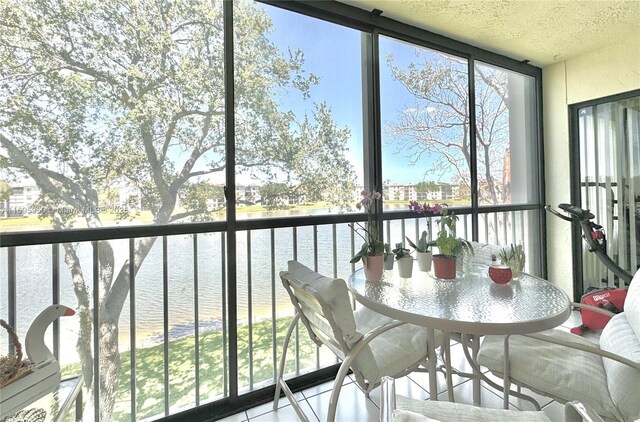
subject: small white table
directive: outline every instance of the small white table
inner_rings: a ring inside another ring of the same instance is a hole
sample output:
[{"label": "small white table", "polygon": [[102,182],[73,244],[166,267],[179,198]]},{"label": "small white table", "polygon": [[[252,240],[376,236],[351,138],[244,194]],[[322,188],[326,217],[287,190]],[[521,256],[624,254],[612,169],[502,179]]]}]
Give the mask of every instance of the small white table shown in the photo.
[{"label": "small white table", "polygon": [[[436,359],[434,339],[434,329],[445,332],[445,360],[449,398],[453,401],[449,346],[450,333],[461,333],[465,354],[473,368],[474,404],[480,405],[480,377],[485,380],[476,362],[480,335],[508,335],[533,333],[553,328],[565,322],[571,313],[569,298],[562,290],[540,278],[522,273],[519,278],[504,285],[495,284],[488,278],[488,265],[477,264],[463,277],[459,272],[457,280],[442,280],[434,277],[432,271],[427,273],[418,271],[415,265],[412,278],[406,279],[398,277],[397,271],[386,271],[381,282],[366,282],[362,268],[349,276],[348,287],[358,302],[369,308],[394,319],[426,327],[429,352],[429,382],[432,399],[437,400]],[[509,376],[505,376],[505,406],[508,405]],[[471,345],[472,352],[470,357],[466,346]]]},{"label": "small white table", "polygon": [[59,422],[68,420],[67,415],[70,409],[75,405],[75,421],[82,421],[83,413],[83,396],[82,392],[83,376],[79,375],[68,378],[62,379],[57,388],[14,414],[0,419],[0,422],[20,422],[36,420],[44,422]]}]

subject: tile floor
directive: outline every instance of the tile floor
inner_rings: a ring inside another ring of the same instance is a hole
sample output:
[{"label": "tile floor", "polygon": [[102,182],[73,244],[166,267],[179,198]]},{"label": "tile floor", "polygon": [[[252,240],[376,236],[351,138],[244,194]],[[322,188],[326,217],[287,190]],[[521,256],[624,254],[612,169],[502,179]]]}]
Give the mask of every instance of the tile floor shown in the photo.
[{"label": "tile floor", "polygon": [[[355,421],[360,422],[379,421],[380,388],[373,389],[368,400],[350,376],[345,379],[339,400],[336,421]],[[273,402],[261,405],[221,420],[227,422],[259,421],[263,422],[280,421],[298,421],[297,415],[285,397],[280,399],[278,412],[273,412]],[[296,393],[295,396],[310,421],[325,421],[333,382],[327,383]],[[428,373],[413,373],[396,381],[396,390],[398,394],[424,400],[429,399]],[[564,406],[547,398],[523,389],[523,392],[532,396],[537,400],[548,417],[555,422],[564,420]],[[458,403],[472,403],[472,384],[469,379],[453,376],[455,398]],[[481,399],[483,407],[502,408],[502,398],[501,393],[482,382]],[[471,372],[465,358],[460,343],[451,346],[453,366],[463,371]],[[510,403],[511,409],[532,410],[533,406],[529,403],[512,397]],[[440,400],[447,400],[445,376],[438,372],[438,388]],[[559,329],[568,330],[572,327],[580,324],[580,315],[575,310],[571,317]]]}]

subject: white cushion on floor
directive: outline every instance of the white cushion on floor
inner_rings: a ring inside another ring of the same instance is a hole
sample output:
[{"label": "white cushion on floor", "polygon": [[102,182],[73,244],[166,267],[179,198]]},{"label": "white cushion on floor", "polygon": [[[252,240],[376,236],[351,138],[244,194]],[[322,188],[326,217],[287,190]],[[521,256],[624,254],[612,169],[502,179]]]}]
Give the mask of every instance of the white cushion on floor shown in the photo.
[{"label": "white cushion on floor", "polygon": [[550,422],[550,420],[543,412],[493,409],[477,407],[469,405],[439,401],[427,401],[411,399],[397,394],[396,399],[396,408],[402,410],[408,411],[427,416],[434,419],[443,421],[472,422],[484,421],[489,422]]},{"label": "white cushion on floor", "polygon": [[[427,355],[427,341],[426,328],[409,324],[405,324],[383,333],[369,343],[369,347],[365,347],[355,359],[354,365],[370,383],[376,383],[384,376],[393,376],[400,373]],[[394,320],[362,306],[354,314],[356,322],[357,331],[366,335],[369,331]],[[441,344],[442,336],[440,332],[436,331],[436,345]]]},{"label": "white cushion on floor", "polygon": [[[522,336],[511,336],[509,343],[510,378],[518,383],[541,392],[562,402],[577,400],[590,406],[601,416],[614,419],[620,419],[620,414],[615,407],[609,395],[603,361],[599,355],[565,347]],[[503,373],[503,336],[487,336],[483,341],[478,358],[479,364],[498,374]],[[551,330],[542,333],[566,341],[594,346],[594,344],[578,336],[559,330]]]}]

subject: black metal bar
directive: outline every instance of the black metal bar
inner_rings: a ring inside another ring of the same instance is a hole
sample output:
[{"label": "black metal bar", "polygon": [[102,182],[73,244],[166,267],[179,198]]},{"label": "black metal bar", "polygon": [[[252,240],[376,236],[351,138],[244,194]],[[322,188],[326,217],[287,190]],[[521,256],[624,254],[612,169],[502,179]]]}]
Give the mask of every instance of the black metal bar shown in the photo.
[{"label": "black metal bar", "polygon": [[224,222],[209,222],[207,223],[189,223],[170,225],[153,225],[118,227],[53,230],[14,232],[3,233],[0,237],[0,247],[36,245],[41,244],[84,242],[89,241],[123,239],[169,235],[176,235],[225,231],[228,225]]},{"label": "black metal bar", "polygon": [[[337,255],[337,234],[336,225],[332,223],[332,246],[333,244],[332,251],[333,276],[334,278],[338,278],[338,274],[337,273],[338,270],[337,265],[338,267],[337,260],[338,260]],[[378,227],[382,227],[381,225]]]},{"label": "black metal bar", "polygon": [[195,363],[194,367],[195,375],[195,403],[198,407],[200,403],[200,340],[199,317],[199,283],[198,260],[198,239],[197,234],[193,234],[193,260],[194,282],[194,357]]},{"label": "black metal bar", "polygon": [[[299,352],[300,340],[299,324],[296,324],[295,331],[295,372],[298,376],[300,372],[300,356]],[[293,260],[297,261],[298,253],[298,244],[297,231],[297,227],[293,227],[292,239],[293,247]]]},{"label": "black metal bar", "polygon": [[229,391],[230,397],[234,398],[238,396],[238,367],[237,344],[238,339],[237,320],[237,269],[236,254],[237,242],[236,235],[237,231],[235,190],[236,182],[235,174],[236,170],[235,125],[235,104],[234,59],[233,0],[223,0],[224,32],[223,36],[224,42],[224,76],[225,98],[225,132],[226,154],[226,185],[227,191],[232,193],[226,195],[227,207],[227,279],[228,329]]},{"label": "black metal bar", "polygon": [[374,152],[373,152],[376,136],[376,114],[373,99],[375,95],[375,84],[374,63],[377,60],[374,55],[373,38],[375,37],[368,33],[361,33],[361,81],[362,103],[363,147],[363,162],[364,178],[363,182],[365,187],[375,186],[375,174]]},{"label": "black metal bar", "polygon": [[273,377],[274,382],[277,382],[278,372],[277,346],[276,307],[276,288],[275,280],[276,276],[275,261],[275,229],[270,230],[270,262],[271,300],[271,315],[272,337],[272,355]]},{"label": "black metal bar", "polygon": [[[374,30],[370,39],[371,62],[370,71],[371,78],[369,94],[367,100],[369,104],[368,108],[372,116],[373,130],[371,138],[365,141],[372,146],[364,166],[374,173],[369,175],[370,179],[370,187],[372,191],[383,192],[382,155],[382,124],[380,98],[379,39],[378,30]],[[383,200],[375,203],[375,214],[376,227],[382,228],[383,215]],[[382,230],[378,230],[377,236],[379,241],[383,241]]]},{"label": "black metal bar", "polygon": [[[52,304],[60,304],[60,285],[59,256],[59,244],[52,244]],[[53,352],[55,357],[59,360],[60,344],[60,326],[59,319],[55,319],[53,323]]]},{"label": "black metal bar", "polygon": [[[8,324],[15,329],[17,326],[17,306],[16,308],[17,300],[16,265],[16,247],[9,247],[7,253],[8,251],[7,277],[8,279],[7,298],[8,302]],[[8,341],[8,356],[15,356],[15,347],[13,341]]]},{"label": "black metal bar", "polygon": [[130,379],[131,401],[131,421],[135,422],[137,418],[136,399],[137,394],[136,389],[136,351],[137,347],[136,342],[136,290],[135,257],[135,239],[131,238],[129,241],[129,269],[130,289],[129,293],[130,315]]},{"label": "black metal bar", "polygon": [[254,376],[253,369],[254,371],[253,352],[253,309],[252,296],[253,292],[252,285],[252,254],[251,237],[252,231],[247,231],[247,290],[248,288],[247,297],[248,323],[248,348],[249,370],[249,386],[250,390],[253,390],[254,380]]},{"label": "black metal bar", "polygon": [[[546,212],[543,207],[546,203],[545,155],[544,142],[543,117],[542,79],[541,74],[535,76],[535,90],[536,112],[535,116],[536,122],[536,132],[537,150],[538,154],[537,161],[539,164],[537,179],[538,179],[538,201],[541,207],[538,213],[538,235],[539,239],[538,246],[538,253],[540,257],[539,266],[540,275],[546,280],[548,274],[547,261],[547,231]],[[524,241],[524,233],[522,233],[521,241]],[[524,218],[524,213],[520,213],[523,220]]]},{"label": "black metal bar", "polygon": [[[227,296],[228,292],[227,285],[227,277],[226,256],[221,253],[221,262],[220,264],[222,269],[221,274],[222,309],[223,346],[223,384],[224,396],[228,396],[230,388],[229,385],[229,337],[228,333],[229,319],[227,311]],[[225,236],[221,234],[221,251],[225,251],[227,242],[225,240]],[[237,347],[232,350],[236,351]]]},{"label": "black metal bar", "polygon": [[[230,224],[219,222],[213,223],[195,223],[191,224],[135,226],[97,229],[72,229],[61,231],[52,231],[11,232],[3,233],[0,237],[0,247],[27,246],[45,244],[101,240],[129,239],[143,237],[153,237],[167,235],[183,235],[231,231]],[[266,228],[282,228],[299,227],[361,221],[366,221],[366,215],[361,212],[351,214],[342,214],[315,216],[283,217],[245,220],[237,221],[234,225],[236,231],[265,229]],[[484,206],[477,212],[482,213],[500,211],[515,211],[535,209],[541,209],[541,204],[518,204],[499,206]],[[383,213],[383,220],[396,220],[416,217],[409,211],[391,211]],[[473,210],[469,207],[455,207],[457,215],[471,214]],[[233,213],[228,208],[227,215]]]},{"label": "black metal bar", "polygon": [[[318,272],[318,245],[317,226],[313,225],[313,245],[314,267],[314,271]],[[320,355],[319,348],[316,344],[316,368],[320,368]]]},{"label": "black metal bar", "polygon": [[169,305],[169,294],[168,285],[169,281],[168,270],[168,241],[167,236],[163,236],[162,251],[163,290],[163,342],[164,384],[164,409],[165,415],[169,415],[169,358]]},{"label": "black metal bar", "polygon": [[95,421],[100,421],[100,408],[99,404],[101,379],[100,372],[100,335],[99,337],[100,329],[99,312],[100,304],[99,291],[100,293],[99,276],[99,245],[98,241],[93,241],[92,243],[93,291],[92,297],[93,299],[93,340],[94,344],[93,369],[93,389],[94,415]]},{"label": "black metal bar", "polygon": [[475,76],[475,59],[471,56],[467,63],[468,67],[469,115],[469,133],[470,179],[472,227],[472,240],[479,241],[479,222],[478,218],[479,202],[477,152],[477,129],[476,125]]},{"label": "black metal bar", "polygon": [[[580,206],[582,201],[580,187],[580,182],[581,176],[579,162],[580,164],[579,117],[580,106],[576,105],[569,105],[569,124],[570,128],[569,139],[570,157],[569,161],[570,183],[570,191],[571,203]],[[581,231],[579,225],[571,224],[571,234],[573,253],[573,289],[574,295],[573,300],[579,302],[584,291],[583,266]]]}]

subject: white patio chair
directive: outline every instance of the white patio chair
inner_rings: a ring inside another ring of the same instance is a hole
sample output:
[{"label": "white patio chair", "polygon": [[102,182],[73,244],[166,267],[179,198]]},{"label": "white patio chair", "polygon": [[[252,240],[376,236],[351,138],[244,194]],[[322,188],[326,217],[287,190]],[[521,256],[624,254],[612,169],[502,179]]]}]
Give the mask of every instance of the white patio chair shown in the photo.
[{"label": "white patio chair", "polygon": [[[347,372],[351,368],[358,384],[366,395],[379,384],[383,376],[400,377],[414,371],[425,371],[428,353],[427,344],[427,332],[425,328],[394,320],[363,307],[354,312],[351,306],[348,290],[344,279],[335,279],[323,276],[295,261],[288,261],[288,271],[280,273],[281,280],[290,297],[296,312],[284,340],[283,351],[279,367],[274,400],[274,411],[276,411],[281,387],[302,421],[308,421],[283,378],[283,374],[289,340],[298,320],[302,320],[312,340],[319,346],[325,345],[343,361],[335,379],[329,404],[328,421],[334,421],[337,408],[337,402],[342,385]],[[435,344],[440,344],[442,335],[436,331]]]},{"label": "white patio chair", "polygon": [[[564,331],[554,330],[521,336],[512,336],[505,342],[504,337],[494,336],[486,337],[480,349],[478,362],[496,374],[519,386],[523,386],[562,403],[574,400],[589,404],[601,417],[609,420],[630,422],[640,420],[640,269],[635,275],[628,290],[623,313],[614,316],[602,331],[598,344]],[[509,361],[503,362],[504,348],[508,348]],[[543,302],[537,306],[544,306]]]},{"label": "white patio chair", "polygon": [[[477,407],[471,405],[454,403],[450,402],[417,400],[395,394],[395,384],[393,379],[384,378],[382,382],[381,403],[381,422],[434,422],[441,421],[472,422],[552,422],[542,411],[528,411],[493,409]],[[604,422],[593,410],[578,402],[568,402],[565,406],[565,422]]]},{"label": "white patio chair", "polygon": [[491,256],[494,255],[499,259],[499,256],[502,251],[504,246],[493,244],[479,243],[475,241],[472,241],[471,244],[474,252],[474,256],[472,258],[475,263],[479,263],[489,265],[492,263]]}]

